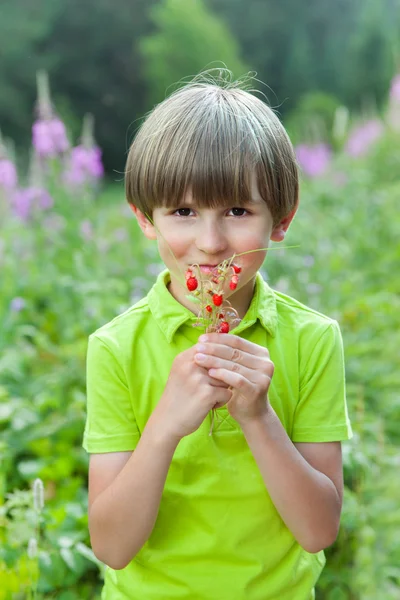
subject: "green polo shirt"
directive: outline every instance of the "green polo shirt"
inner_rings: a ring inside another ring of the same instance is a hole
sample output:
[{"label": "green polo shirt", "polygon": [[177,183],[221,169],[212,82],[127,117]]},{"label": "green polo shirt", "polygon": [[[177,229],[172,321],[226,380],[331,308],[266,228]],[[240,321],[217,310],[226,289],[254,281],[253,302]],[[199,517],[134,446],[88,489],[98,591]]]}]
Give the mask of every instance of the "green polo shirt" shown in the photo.
[{"label": "green polo shirt", "polygon": [[[223,406],[210,437],[211,414],[198,430],[180,441],[170,466],[155,527],[147,542],[126,568],[118,571],[106,568],[102,600],[311,600],[314,596],[314,586],[325,563],[324,553],[310,554],[301,548],[283,522],[273,504],[240,427]],[[88,453],[133,451],[148,420],[163,392],[174,357],[196,343],[202,331],[193,327],[195,316],[172,297],[167,288],[170,275],[166,269],[159,277],[146,297],[89,336],[87,363],[87,417],[83,446]],[[335,321],[270,288],[258,273],[253,298],[245,317],[232,333],[268,348],[275,369],[269,392],[269,400],[293,442],[325,442],[345,440],[352,436],[346,407],[343,350],[339,327]]]}]

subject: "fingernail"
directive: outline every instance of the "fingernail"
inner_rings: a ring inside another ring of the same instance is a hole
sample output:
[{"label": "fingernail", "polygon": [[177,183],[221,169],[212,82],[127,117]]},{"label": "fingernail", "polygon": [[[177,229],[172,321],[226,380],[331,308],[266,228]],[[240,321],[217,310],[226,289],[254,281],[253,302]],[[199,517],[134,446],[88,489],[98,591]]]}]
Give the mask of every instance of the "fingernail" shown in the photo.
[{"label": "fingernail", "polygon": [[207,342],[208,340],[207,335],[204,335],[203,333],[203,335],[199,337],[199,341],[202,342]]},{"label": "fingernail", "polygon": [[206,351],[206,346],[203,344],[197,344],[196,349],[197,351],[201,353]]},{"label": "fingernail", "polygon": [[196,354],[195,357],[198,362],[203,362],[206,358],[207,357],[203,354]]}]

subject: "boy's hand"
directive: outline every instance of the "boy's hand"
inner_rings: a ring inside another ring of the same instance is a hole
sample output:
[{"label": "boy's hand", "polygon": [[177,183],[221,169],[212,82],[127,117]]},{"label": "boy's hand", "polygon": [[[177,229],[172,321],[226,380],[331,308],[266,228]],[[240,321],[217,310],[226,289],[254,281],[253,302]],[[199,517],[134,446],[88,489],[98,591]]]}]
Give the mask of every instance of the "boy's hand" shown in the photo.
[{"label": "boy's hand", "polygon": [[197,430],[211,409],[225,405],[232,397],[232,391],[227,384],[210,376],[206,369],[196,364],[194,357],[196,350],[195,346],[176,355],[163,393],[151,417],[151,423],[170,439],[179,440],[183,437]]},{"label": "boy's hand", "polygon": [[242,426],[246,421],[257,419],[268,411],[268,391],[274,370],[274,365],[270,359],[268,350],[265,348],[234,335],[214,333],[204,335],[207,341],[203,341],[203,336],[199,339],[199,343],[195,346],[196,352],[194,357],[197,364],[207,369],[210,376],[221,381],[233,388],[233,394],[227,405],[228,410],[232,417]]}]

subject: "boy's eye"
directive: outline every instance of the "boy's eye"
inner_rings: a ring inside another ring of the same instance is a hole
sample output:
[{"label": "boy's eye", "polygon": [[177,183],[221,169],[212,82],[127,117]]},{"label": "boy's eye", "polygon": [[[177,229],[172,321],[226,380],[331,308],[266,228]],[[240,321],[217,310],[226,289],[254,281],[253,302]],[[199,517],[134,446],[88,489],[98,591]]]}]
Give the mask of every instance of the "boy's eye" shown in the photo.
[{"label": "boy's eye", "polygon": [[[177,216],[182,217],[187,217],[191,216],[190,213],[192,209],[191,209],[187,207],[181,207],[183,208],[176,209],[173,214],[177,214]],[[245,213],[249,212],[246,209],[239,207],[234,207],[230,209],[229,210],[230,213],[232,211],[234,217],[240,217],[245,216]]]},{"label": "boy's eye", "polygon": [[180,208],[176,210],[175,213],[178,213],[178,216],[185,217],[190,216],[190,213],[191,209],[189,208]]},{"label": "boy's eye", "polygon": [[246,210],[246,209],[239,207],[234,207],[231,209],[229,209],[233,212],[234,216],[239,216],[237,217],[244,216],[244,213],[248,212]]}]

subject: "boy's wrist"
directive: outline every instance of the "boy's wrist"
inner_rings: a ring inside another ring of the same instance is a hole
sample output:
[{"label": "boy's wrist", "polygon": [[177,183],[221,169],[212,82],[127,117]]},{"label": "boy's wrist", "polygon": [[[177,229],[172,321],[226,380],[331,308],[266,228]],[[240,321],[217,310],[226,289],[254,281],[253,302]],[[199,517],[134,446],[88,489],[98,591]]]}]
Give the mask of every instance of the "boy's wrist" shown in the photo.
[{"label": "boy's wrist", "polygon": [[179,436],[175,435],[166,428],[164,423],[158,421],[153,412],[153,414],[148,421],[145,428],[146,434],[153,443],[162,449],[175,451],[176,448],[179,443],[181,438]]},{"label": "boy's wrist", "polygon": [[261,427],[264,428],[269,426],[273,426],[273,422],[277,417],[275,412],[268,402],[265,410],[256,415],[243,419],[239,423],[240,426],[245,436],[258,429]]}]

